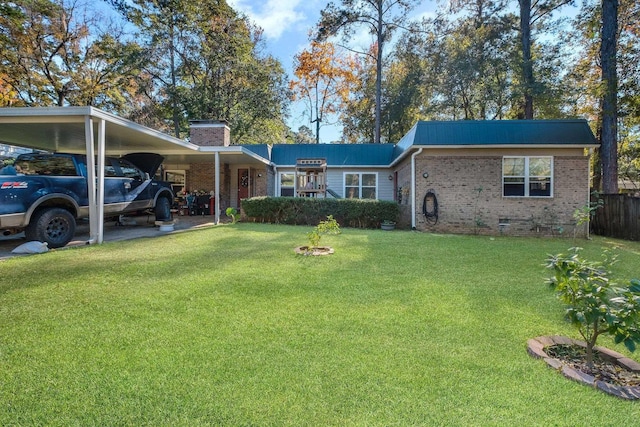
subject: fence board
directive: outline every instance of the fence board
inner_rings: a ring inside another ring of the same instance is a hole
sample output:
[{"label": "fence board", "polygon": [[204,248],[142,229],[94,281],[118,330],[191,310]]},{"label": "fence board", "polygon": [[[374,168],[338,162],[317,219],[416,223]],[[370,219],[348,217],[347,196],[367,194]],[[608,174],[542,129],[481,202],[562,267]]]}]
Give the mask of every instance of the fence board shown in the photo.
[{"label": "fence board", "polygon": [[633,197],[622,194],[607,194],[598,196],[604,201],[603,207],[596,210],[594,217],[591,222],[591,230],[593,234],[604,236],[636,241],[640,240],[640,197]]}]

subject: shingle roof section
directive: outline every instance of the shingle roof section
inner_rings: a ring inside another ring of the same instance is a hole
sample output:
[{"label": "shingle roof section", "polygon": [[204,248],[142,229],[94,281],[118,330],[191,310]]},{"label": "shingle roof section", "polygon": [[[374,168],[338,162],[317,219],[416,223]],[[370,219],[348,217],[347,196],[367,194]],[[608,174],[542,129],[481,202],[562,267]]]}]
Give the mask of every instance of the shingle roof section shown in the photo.
[{"label": "shingle roof section", "polygon": [[272,161],[279,166],[295,166],[297,158],[326,158],[328,167],[353,166],[376,166],[387,167],[393,160],[394,144],[279,144],[272,147]]},{"label": "shingle roof section", "polygon": [[402,152],[412,146],[453,146],[486,145],[593,145],[597,142],[586,120],[572,119],[568,120],[503,120],[481,121],[449,121],[445,122],[433,121],[420,121],[411,130],[397,145]]}]

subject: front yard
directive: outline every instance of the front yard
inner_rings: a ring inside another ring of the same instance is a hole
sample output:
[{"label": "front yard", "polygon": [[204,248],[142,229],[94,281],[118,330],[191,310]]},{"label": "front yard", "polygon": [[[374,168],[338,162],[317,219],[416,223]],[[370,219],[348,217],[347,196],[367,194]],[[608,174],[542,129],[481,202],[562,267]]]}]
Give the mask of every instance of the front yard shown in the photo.
[{"label": "front yard", "polygon": [[[640,403],[623,401],[568,380],[526,353],[526,339],[542,335],[577,335],[563,319],[563,307],[543,282],[549,273],[543,265],[548,253],[564,252],[574,244],[584,247],[583,255],[598,258],[602,247],[612,245],[611,239],[578,240],[436,235],[415,232],[343,229],[342,235],[322,237],[322,242],[336,249],[333,255],[321,257],[294,255],[293,247],[305,244],[310,227],[238,224],[158,237],[55,252],[0,262],[0,425],[270,425],[321,426],[458,425],[638,425]],[[640,243],[613,241],[621,247],[616,273],[621,280],[640,276]],[[626,350],[604,338],[600,343],[625,354]]]}]

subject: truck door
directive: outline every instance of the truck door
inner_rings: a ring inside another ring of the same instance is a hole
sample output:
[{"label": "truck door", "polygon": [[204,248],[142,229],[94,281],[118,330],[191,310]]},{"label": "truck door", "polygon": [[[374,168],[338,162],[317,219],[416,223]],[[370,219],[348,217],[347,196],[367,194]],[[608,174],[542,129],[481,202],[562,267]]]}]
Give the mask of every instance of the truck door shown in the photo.
[{"label": "truck door", "polygon": [[150,177],[125,159],[113,159],[117,164],[122,181],[123,194],[125,202],[129,204],[126,210],[141,210],[153,206],[152,181]]}]

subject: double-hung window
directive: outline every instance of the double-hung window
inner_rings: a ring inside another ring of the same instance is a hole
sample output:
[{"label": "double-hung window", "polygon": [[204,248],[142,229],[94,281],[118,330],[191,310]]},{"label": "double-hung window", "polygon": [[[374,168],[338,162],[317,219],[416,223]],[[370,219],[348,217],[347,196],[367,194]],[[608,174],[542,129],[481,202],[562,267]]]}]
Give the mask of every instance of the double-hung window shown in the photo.
[{"label": "double-hung window", "polygon": [[377,199],[377,173],[350,173],[344,173],[344,194],[345,198],[370,199]]},{"label": "double-hung window", "polygon": [[553,171],[553,157],[516,156],[503,158],[503,197],[552,197]]},{"label": "double-hung window", "polygon": [[280,173],[280,196],[287,197],[294,197],[294,173]]}]

